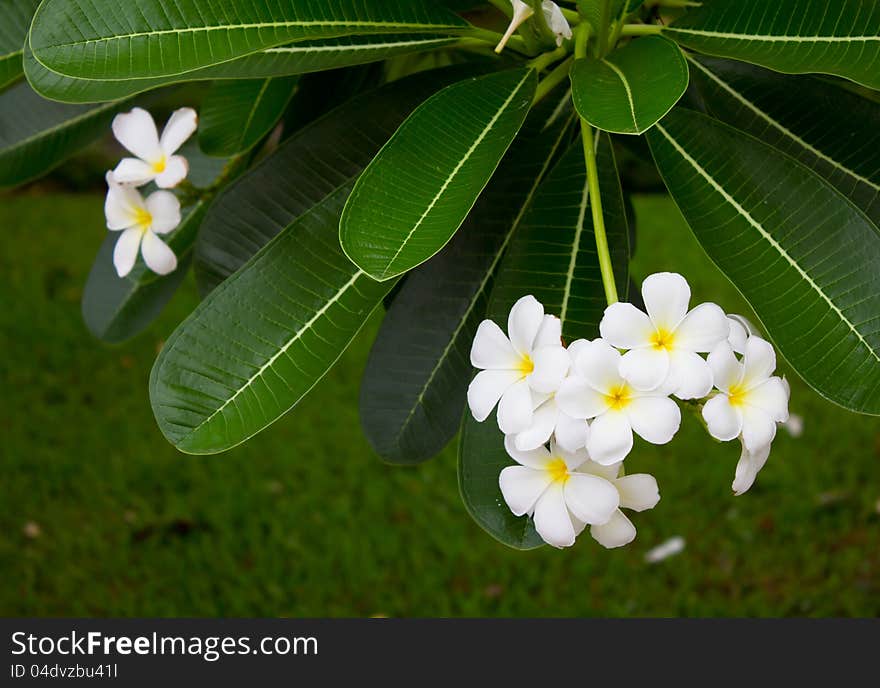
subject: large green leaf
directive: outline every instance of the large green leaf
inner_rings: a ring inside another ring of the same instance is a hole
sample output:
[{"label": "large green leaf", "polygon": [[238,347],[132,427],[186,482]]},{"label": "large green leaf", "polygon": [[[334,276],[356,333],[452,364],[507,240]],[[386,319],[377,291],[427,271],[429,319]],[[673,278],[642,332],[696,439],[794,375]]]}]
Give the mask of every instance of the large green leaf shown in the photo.
[{"label": "large green leaf", "polygon": [[196,273],[201,291],[207,293],[248,261],[257,251],[301,214],[320,202],[341,186],[353,182],[405,118],[427,97],[443,86],[472,73],[469,67],[437,70],[413,76],[364,94],[337,108],[297,133],[220,195],[206,218],[196,248]]},{"label": "large green leaf", "polygon": [[24,62],[25,72],[34,89],[46,97],[67,102],[90,102],[112,100],[172,83],[197,80],[264,78],[308,73],[367,63],[398,55],[445,47],[455,42],[454,38],[432,35],[407,34],[403,35],[357,36],[302,42],[268,49],[217,65],[173,75],[132,79],[99,80],[76,78],[54,72],[37,61],[29,47],[25,49]]},{"label": "large green leaf", "polygon": [[[606,306],[589,207],[589,194],[582,145],[578,142],[571,147],[542,184],[503,260],[492,293],[488,316],[503,325],[511,307],[523,295],[532,294],[545,305],[546,311],[562,318],[564,339],[568,340],[598,337],[598,325]],[[502,543],[518,549],[529,549],[542,544],[530,518],[514,516],[504,502],[498,482],[501,469],[513,463],[504,447],[504,438],[493,416],[480,424],[467,412],[463,421],[459,455],[459,485],[466,507],[477,523]],[[621,297],[625,299],[629,283],[628,268],[628,230],[625,207],[612,147],[608,135],[599,135],[597,156],[604,217],[615,270],[615,277]]]},{"label": "large green leaf", "polygon": [[345,208],[340,225],[340,242],[350,259],[374,278],[384,280],[401,274],[425,261],[439,251],[454,234],[489,180],[525,119],[534,96],[537,80],[535,70],[524,68],[499,72],[461,82],[448,87],[421,105],[404,123],[360,177]]},{"label": "large green leaf", "polygon": [[253,80],[228,80],[215,82],[204,101],[200,110],[199,143],[203,151],[212,156],[226,157],[248,150],[258,143],[277,123],[293,95],[297,81],[295,77]]},{"label": "large green leaf", "polygon": [[163,0],[44,0],[35,14],[30,33],[30,45],[36,59],[47,68],[64,75],[92,79],[132,79],[175,75],[228,61],[266,49],[297,41],[354,35],[457,31],[467,28],[468,24],[448,10],[427,0],[371,0],[337,0],[333,2],[258,2],[242,3],[184,0],[171,4]]},{"label": "large green leaf", "polygon": [[624,134],[641,134],[662,118],[675,104],[686,90],[688,83],[688,67],[682,52],[675,43],[661,36],[648,36],[632,42],[602,59],[585,58],[575,61],[571,69],[572,97],[579,114],[589,123],[602,130]]},{"label": "large green leaf", "polygon": [[827,182],[801,164],[764,143],[700,113],[677,108],[648,135],[654,157],[668,187],[706,252],[745,296],[788,362],[809,384],[826,397],[854,411],[880,415],[880,238],[880,234],[865,215]]},{"label": "large green leaf", "polygon": [[238,445],[279,418],[300,400],[332,366],[394,283],[376,283],[347,260],[337,243],[338,218],[351,186],[342,186],[322,204],[305,213],[266,246],[243,268],[217,288],[170,337],[153,367],[150,384],[152,406],[162,433],[181,451],[198,454],[217,453]]},{"label": "large green leaf", "polygon": [[484,316],[496,269],[538,186],[569,137],[571,114],[564,109],[570,97],[567,92],[545,101],[531,113],[519,137],[454,239],[438,255],[408,275],[387,313],[373,347],[361,387],[360,405],[362,427],[373,448],[385,459],[394,463],[410,464],[426,460],[440,451],[458,431],[466,399],[466,389],[472,373],[468,354],[476,329]]},{"label": "large green leaf", "polygon": [[69,105],[45,100],[35,93],[25,81],[0,93],[0,188],[12,187],[34,179],[44,174],[93,141],[109,131],[110,121],[122,105],[118,103],[110,103],[97,106]]},{"label": "large green leaf", "polygon": [[22,73],[22,51],[33,14],[39,4],[40,0],[0,0],[0,90],[19,77]]},{"label": "large green leaf", "polygon": [[786,76],[744,63],[701,57],[689,58],[692,66],[692,82],[709,114],[755,136],[797,159],[822,176],[864,211],[876,226],[880,226],[880,106],[823,80],[805,76]]},{"label": "large green leaf", "polygon": [[663,32],[681,44],[707,54],[744,60],[786,73],[825,73],[844,77],[873,88],[880,88],[880,4],[873,0],[728,0],[713,0],[688,12]]}]

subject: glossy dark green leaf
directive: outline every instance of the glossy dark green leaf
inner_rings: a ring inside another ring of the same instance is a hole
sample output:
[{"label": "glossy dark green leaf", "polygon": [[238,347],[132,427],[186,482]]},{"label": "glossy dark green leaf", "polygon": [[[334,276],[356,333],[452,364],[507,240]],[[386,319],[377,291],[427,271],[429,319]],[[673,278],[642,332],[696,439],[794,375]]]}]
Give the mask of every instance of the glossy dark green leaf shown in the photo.
[{"label": "glossy dark green leaf", "polygon": [[847,78],[872,88],[880,88],[880,4],[873,0],[761,0],[713,0],[690,10],[663,32],[683,45],[703,53],[751,62],[785,73],[825,73]]},{"label": "glossy dark green leaf", "polygon": [[22,61],[23,48],[33,14],[39,4],[40,0],[0,0],[0,90],[21,76],[23,70]]},{"label": "glossy dark green leaf", "polygon": [[458,432],[465,403],[467,386],[472,374],[468,353],[478,324],[484,317],[495,271],[539,184],[570,136],[570,110],[565,110],[569,95],[558,93],[533,111],[520,135],[456,236],[442,252],[409,274],[390,307],[372,349],[361,387],[360,406],[362,427],[371,445],[385,460],[411,465],[436,455]]},{"label": "glossy dark green leaf", "polygon": [[199,144],[204,152],[212,156],[226,157],[248,150],[258,143],[275,125],[281,117],[295,91],[297,81],[296,77],[253,80],[229,80],[214,82],[200,109]]},{"label": "glossy dark green leaf", "polygon": [[340,225],[340,241],[347,256],[367,273],[379,280],[389,279],[413,268],[437,253],[452,237],[488,182],[525,119],[534,96],[537,80],[534,70],[523,68],[494,73],[454,84],[429,99],[408,118],[360,177],[346,206]]},{"label": "glossy dark green leaf", "polygon": [[693,83],[707,112],[716,118],[747,132],[795,158],[821,175],[867,214],[876,226],[880,226],[880,106],[823,80],[807,76],[786,76],[744,63],[703,57],[690,58]]},{"label": "glossy dark green leaf", "polygon": [[880,240],[880,232],[857,207],[813,171],[768,145],[710,117],[688,110],[675,109],[648,136],[654,157],[668,187],[706,252],[746,297],[780,351],[803,379],[827,398],[854,411],[880,415]]},{"label": "glossy dark green leaf", "polygon": [[598,129],[623,134],[641,134],[662,118],[675,104],[686,90],[688,83],[688,68],[683,54],[676,44],[661,36],[649,36],[635,40],[601,59],[583,58],[575,61],[571,69],[572,99],[581,117]]}]

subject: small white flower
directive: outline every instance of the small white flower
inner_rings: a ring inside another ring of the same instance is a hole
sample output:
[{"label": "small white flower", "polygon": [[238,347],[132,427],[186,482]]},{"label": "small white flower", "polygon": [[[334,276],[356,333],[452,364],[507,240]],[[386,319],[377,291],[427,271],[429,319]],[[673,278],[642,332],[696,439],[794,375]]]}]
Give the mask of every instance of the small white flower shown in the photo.
[{"label": "small white flower", "polygon": [[141,186],[153,180],[159,188],[172,188],[181,182],[188,174],[188,163],[185,157],[174,154],[197,128],[197,114],[192,108],[181,108],[172,113],[160,137],[151,114],[142,108],[135,108],[129,112],[117,115],[112,122],[112,130],[117,140],[136,157],[123,159],[113,171],[117,183]]},{"label": "small white flower", "polygon": [[728,318],[719,306],[704,302],[688,312],[691,292],[687,281],[678,273],[656,273],[645,279],[642,285],[642,294],[647,310],[647,315],[630,303],[619,302],[608,307],[600,324],[600,335],[612,345],[629,351],[622,357],[620,373],[637,390],[654,390],[663,387],[683,399],[700,398],[709,393],[712,387],[712,373],[705,360],[697,354],[711,351],[715,345],[728,338],[730,329]]},{"label": "small white flower", "polygon": [[108,191],[105,202],[105,213],[108,230],[122,232],[114,247],[113,262],[119,276],[124,278],[132,269],[140,251],[147,267],[158,274],[163,275],[173,272],[177,266],[177,260],[173,252],[157,235],[169,233],[178,226],[181,220],[180,203],[173,193],[166,191],[156,191],[144,200],[139,191],[133,187],[117,183],[112,172],[107,172]]},{"label": "small white flower", "polygon": [[789,386],[783,379],[772,375],[776,366],[776,357],[772,346],[766,341],[754,335],[747,340],[742,364],[738,361],[729,343],[725,340],[709,354],[708,361],[713,371],[716,386],[720,391],[705,403],[702,414],[711,435],[719,440],[728,441],[741,436],[745,451],[755,455],[769,446],[775,436],[777,423],[785,422],[788,418]]},{"label": "small white flower", "polygon": [[509,40],[519,27],[534,14],[534,10],[526,3],[521,0],[511,0],[513,15],[508,27],[504,35],[495,48],[495,53],[501,53]]},{"label": "small white flower", "polygon": [[679,428],[681,418],[678,406],[663,390],[638,391],[619,374],[622,360],[619,352],[601,338],[590,342],[578,342],[573,374],[563,382],[556,397],[559,407],[569,416],[579,419],[595,418],[590,425],[587,449],[594,462],[609,465],[622,461],[633,448],[633,432],[652,444],[664,444],[670,441]]},{"label": "small white flower", "polygon": [[551,30],[556,36],[556,42],[557,46],[561,46],[564,40],[572,38],[573,33],[569,24],[558,5],[550,0],[543,0],[542,5],[542,9],[547,22]]},{"label": "small white flower", "polygon": [[545,315],[543,306],[532,296],[524,296],[512,307],[508,321],[508,338],[497,324],[490,320],[485,320],[480,324],[471,349],[471,363],[481,370],[468,387],[468,403],[474,418],[482,423],[498,403],[497,422],[504,435],[521,433],[533,424],[535,401],[533,394],[548,395],[556,392],[570,367],[569,355],[561,343],[561,321],[554,316]]},{"label": "small white flower", "polygon": [[506,504],[516,516],[533,515],[536,530],[544,541],[556,547],[571,546],[586,524],[596,525],[608,522],[620,506],[620,495],[612,482],[604,477],[590,473],[582,473],[577,470],[589,460],[586,451],[566,452],[551,441],[549,450],[543,446],[527,452],[516,449],[513,438],[509,436],[504,439],[508,454],[520,465],[505,467],[499,477],[499,485]]}]

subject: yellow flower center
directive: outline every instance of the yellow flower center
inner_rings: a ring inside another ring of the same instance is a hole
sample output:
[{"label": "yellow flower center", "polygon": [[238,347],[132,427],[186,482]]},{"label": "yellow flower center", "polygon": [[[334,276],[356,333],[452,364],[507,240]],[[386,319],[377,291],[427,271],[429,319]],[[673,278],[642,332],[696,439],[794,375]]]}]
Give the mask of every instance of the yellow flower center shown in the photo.
[{"label": "yellow flower center", "polygon": [[568,481],[569,477],[568,467],[562,458],[555,458],[547,465],[546,469],[554,482],[562,482],[563,484]]},{"label": "yellow flower center", "polygon": [[731,406],[742,406],[746,404],[748,395],[747,389],[741,384],[735,384],[728,389],[728,399]]},{"label": "yellow flower center", "polygon": [[167,158],[163,154],[162,158],[152,164],[152,169],[155,174],[160,174],[164,172],[166,168],[167,164]]},{"label": "yellow flower center", "polygon": [[534,371],[534,363],[529,355],[524,355],[521,359],[519,365],[519,369],[522,373],[524,377],[530,374]]},{"label": "yellow flower center", "polygon": [[670,351],[674,346],[674,332],[673,332],[660,328],[655,331],[651,337],[650,342],[652,346],[655,350],[663,350]]},{"label": "yellow flower center", "polygon": [[623,410],[631,403],[632,399],[633,389],[625,382],[617,386],[611,388],[605,396],[610,408],[614,410]]},{"label": "yellow flower center", "polygon": [[134,211],[134,225],[144,231],[152,225],[153,219],[151,214],[145,208],[139,208]]}]

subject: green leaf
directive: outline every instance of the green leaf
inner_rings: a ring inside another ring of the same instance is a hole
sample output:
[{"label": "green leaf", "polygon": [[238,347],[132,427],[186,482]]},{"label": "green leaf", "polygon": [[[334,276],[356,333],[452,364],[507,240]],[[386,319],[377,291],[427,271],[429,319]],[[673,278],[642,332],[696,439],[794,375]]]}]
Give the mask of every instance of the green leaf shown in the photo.
[{"label": "green leaf", "polygon": [[671,41],[661,36],[648,36],[633,41],[602,59],[585,58],[575,61],[571,69],[572,98],[579,115],[596,128],[620,134],[641,134],[655,124],[674,106],[688,87],[688,67],[681,50]]},{"label": "green leaf", "polygon": [[746,297],[783,355],[806,382],[829,399],[854,411],[880,415],[880,257],[880,233],[867,217],[828,183],[801,164],[764,143],[700,113],[677,108],[647,136],[665,183],[709,256]]},{"label": "green leaf", "polygon": [[[880,226],[880,109],[878,105],[825,81],[811,77],[786,76],[739,62],[700,57],[690,59],[693,82],[709,114],[758,138],[800,161],[824,178],[866,213],[876,226]],[[840,118],[845,113],[845,126]]]},{"label": "green leaf", "polygon": [[203,151],[212,156],[225,157],[249,150],[271,131],[282,115],[294,93],[297,81],[296,77],[255,80],[231,80],[215,82],[207,95],[200,110],[199,143]]},{"label": "green leaf", "polygon": [[[531,294],[544,304],[547,312],[561,316],[565,341],[581,338],[595,339],[598,335],[598,326],[606,306],[592,226],[588,187],[582,147],[579,142],[572,145],[540,187],[502,262],[492,293],[488,317],[504,325],[511,307],[522,295]],[[493,415],[481,424],[465,412],[459,450],[459,486],[467,509],[480,526],[501,542],[517,549],[529,549],[543,544],[529,517],[515,517],[504,502],[498,483],[501,469],[514,463],[504,448],[504,438]],[[598,137],[597,159],[606,229],[615,269],[615,277],[621,297],[625,299],[629,283],[628,268],[628,230],[625,207],[610,139],[606,134]]]},{"label": "green leaf", "polygon": [[426,72],[401,80],[362,95],[337,108],[303,129],[280,145],[278,149],[220,194],[206,218],[196,248],[196,274],[201,291],[207,293],[243,265],[263,246],[299,216],[329,196],[339,187],[353,182],[405,118],[427,97],[443,86],[472,73],[472,68],[454,68]]},{"label": "green leaf", "polygon": [[448,87],[425,102],[409,117],[359,178],[340,222],[340,242],[350,259],[375,279],[384,280],[402,274],[430,258],[448,242],[462,222],[492,175],[525,119],[535,93],[537,78],[534,70],[525,68],[499,72],[461,82]]},{"label": "green leaf", "polygon": [[564,107],[569,101],[568,92],[548,99],[531,113],[515,146],[509,150],[493,178],[453,240],[438,255],[409,274],[389,308],[372,349],[361,387],[360,406],[363,430],[374,449],[388,462],[410,464],[427,460],[440,451],[457,433],[466,401],[466,389],[472,373],[468,352],[479,323],[484,317],[496,269],[539,184],[567,142],[571,117]]},{"label": "green leaf", "polygon": [[236,446],[278,419],[299,401],[332,366],[394,283],[376,283],[349,262],[337,242],[338,218],[351,187],[343,186],[322,204],[305,213],[255,255],[248,264],[217,288],[170,337],[154,365],[150,382],[151,401],[158,424],[166,438],[183,452],[198,454],[217,453]]},{"label": "green leaf", "polygon": [[755,63],[784,73],[801,73],[818,72],[844,77],[872,88],[880,88],[880,5],[873,0],[776,0],[713,0],[687,13],[663,32],[682,44],[699,52]]},{"label": "green leaf", "polygon": [[165,0],[131,0],[121,3],[116,0],[44,0],[35,14],[30,32],[30,45],[36,59],[47,68],[63,75],[89,79],[123,79],[170,76],[221,63],[270,48],[297,41],[372,34],[461,32],[468,24],[446,9],[426,0],[376,0],[367,4],[361,0],[338,0],[334,2],[290,2],[212,3],[182,0],[171,5]]},{"label": "green leaf", "polygon": [[18,78],[22,73],[22,51],[33,14],[39,4],[40,0],[0,0],[0,90]]},{"label": "green leaf", "polygon": [[132,79],[95,80],[75,78],[54,72],[38,62],[29,48],[25,49],[24,62],[25,72],[34,89],[46,97],[67,102],[88,102],[112,100],[181,81],[276,77],[315,72],[383,60],[389,57],[445,47],[454,43],[456,39],[436,35],[406,34],[402,35],[356,36],[302,42],[268,49],[217,65],[173,75]]},{"label": "green leaf", "polygon": [[36,94],[25,81],[0,93],[0,188],[12,187],[40,177],[78,151],[109,131],[113,115],[122,107],[122,103],[110,103],[97,106],[70,105],[45,100]]}]

